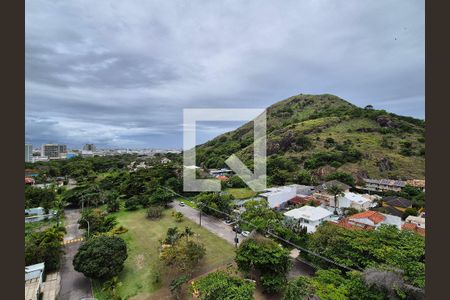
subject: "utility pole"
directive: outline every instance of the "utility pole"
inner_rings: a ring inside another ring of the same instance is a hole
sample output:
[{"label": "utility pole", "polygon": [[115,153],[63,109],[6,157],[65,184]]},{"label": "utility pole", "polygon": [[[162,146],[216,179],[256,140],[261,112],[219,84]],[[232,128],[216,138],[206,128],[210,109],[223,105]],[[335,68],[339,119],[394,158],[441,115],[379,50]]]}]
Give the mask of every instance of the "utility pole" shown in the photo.
[{"label": "utility pole", "polygon": [[238,246],[239,240],[238,236],[238,232],[237,232],[239,227],[240,217],[240,216],[239,214],[236,220],[235,233],[235,240],[234,238],[235,244],[235,248],[239,247]]}]

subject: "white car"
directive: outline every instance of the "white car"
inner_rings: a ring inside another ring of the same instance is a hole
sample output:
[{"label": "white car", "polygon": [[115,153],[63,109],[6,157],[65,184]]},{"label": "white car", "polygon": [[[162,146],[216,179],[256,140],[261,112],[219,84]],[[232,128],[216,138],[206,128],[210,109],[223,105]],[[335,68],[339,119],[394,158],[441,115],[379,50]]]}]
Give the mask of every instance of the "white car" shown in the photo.
[{"label": "white car", "polygon": [[185,203],[183,202],[181,202],[180,201],[179,206],[185,206]]},{"label": "white car", "polygon": [[241,234],[242,236],[246,237],[251,233],[248,231],[242,231]]}]

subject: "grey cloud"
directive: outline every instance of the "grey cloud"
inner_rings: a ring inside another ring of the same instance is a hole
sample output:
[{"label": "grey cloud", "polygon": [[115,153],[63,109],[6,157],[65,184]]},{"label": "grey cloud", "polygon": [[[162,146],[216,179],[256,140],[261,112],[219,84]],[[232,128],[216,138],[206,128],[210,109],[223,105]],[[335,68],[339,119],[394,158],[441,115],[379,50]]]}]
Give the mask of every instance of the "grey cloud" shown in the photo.
[{"label": "grey cloud", "polygon": [[[347,1],[338,5],[335,1],[229,1],[225,2],[181,1],[94,1],[63,1],[34,0],[26,2],[26,138],[37,144],[51,140],[77,144],[89,141],[108,146],[120,145],[181,147],[182,108],[226,107],[231,108],[247,107],[264,108],[279,100],[300,93],[333,93],[360,106],[368,104],[400,114],[424,117],[424,1]],[[198,134],[202,141],[231,128],[211,125]]]}]

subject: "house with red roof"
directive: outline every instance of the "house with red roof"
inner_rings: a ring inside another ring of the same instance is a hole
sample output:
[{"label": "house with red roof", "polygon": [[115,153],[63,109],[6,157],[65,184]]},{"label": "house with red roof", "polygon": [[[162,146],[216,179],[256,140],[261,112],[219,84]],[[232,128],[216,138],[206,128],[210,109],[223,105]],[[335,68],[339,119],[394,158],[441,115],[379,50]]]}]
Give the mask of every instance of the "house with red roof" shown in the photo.
[{"label": "house with red roof", "polygon": [[370,230],[375,229],[382,225],[391,225],[395,226],[399,229],[401,229],[402,222],[400,217],[384,214],[377,211],[367,211],[352,215],[339,221],[338,224],[343,227],[351,229],[363,229]]}]

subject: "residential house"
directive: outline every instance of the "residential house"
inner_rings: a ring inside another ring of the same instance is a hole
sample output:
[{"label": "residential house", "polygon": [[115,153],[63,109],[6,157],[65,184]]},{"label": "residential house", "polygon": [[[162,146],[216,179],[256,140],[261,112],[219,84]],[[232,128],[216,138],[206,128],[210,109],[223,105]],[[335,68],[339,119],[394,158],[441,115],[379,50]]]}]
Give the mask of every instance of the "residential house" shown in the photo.
[{"label": "residential house", "polygon": [[329,193],[328,194],[328,189],[332,186],[336,186],[340,187],[343,191],[344,193],[348,193],[351,187],[339,181],[335,180],[331,180],[331,181],[326,182],[315,187],[314,191],[313,196],[317,199],[323,204],[327,206],[331,206],[331,203],[334,203],[334,196]]},{"label": "residential house", "polygon": [[365,184],[364,190],[365,189],[371,191],[393,191],[397,192],[401,191],[402,188],[406,186],[406,182],[404,181],[399,180],[381,179],[372,179],[364,178],[363,180]]},{"label": "residential house", "polygon": [[228,176],[232,175],[233,171],[229,169],[223,168],[221,169],[211,169],[209,170],[209,174],[214,177],[221,176]]},{"label": "residential house", "polygon": [[408,216],[405,221],[406,222],[402,225],[402,229],[405,230],[409,230],[417,233],[423,236],[425,236],[425,219],[420,217],[410,216]]},{"label": "residential house", "polygon": [[268,188],[262,193],[259,196],[266,199],[267,200],[270,207],[273,208],[279,209],[283,208],[287,205],[289,200],[293,199],[297,194],[296,193],[296,188],[292,186],[284,186],[282,187],[278,187]]},{"label": "residential house", "polygon": [[288,204],[291,205],[306,205],[312,203],[313,203],[314,206],[318,206],[322,203],[321,202],[312,196],[296,195],[296,196],[288,201]]},{"label": "residential house", "polygon": [[385,207],[392,207],[402,212],[404,212],[407,208],[411,208],[412,206],[412,201],[409,200],[402,197],[394,196],[387,196],[389,197],[384,197],[382,200],[382,206]]},{"label": "residential house", "polygon": [[408,223],[416,225],[417,227],[425,229],[425,218],[419,216],[415,216],[409,215],[405,220],[405,224]]},{"label": "residential house", "polygon": [[35,183],[35,179],[31,177],[25,177],[25,185],[34,185]]},{"label": "residential house", "polygon": [[414,179],[412,180],[408,180],[406,181],[406,185],[415,187],[420,188],[424,190],[425,188],[425,180]]},{"label": "residential house", "polygon": [[31,265],[25,267],[25,300],[36,300],[40,299],[41,290],[43,279],[43,277],[45,266],[43,262],[42,263]]},{"label": "residential house", "polygon": [[325,221],[330,220],[333,213],[322,207],[317,207],[305,205],[305,206],[288,211],[284,213],[287,222],[298,222],[300,226],[306,227],[308,233],[312,233],[315,232],[317,227]]},{"label": "residential house", "polygon": [[[354,208],[360,210],[368,210],[371,206],[372,202],[371,200],[367,198],[362,196],[362,195],[350,192],[346,192],[342,195],[337,197],[338,200],[337,207],[342,209],[343,208]],[[329,202],[329,206],[334,207],[335,205],[334,201],[334,197],[332,197]]]},{"label": "residential house", "polygon": [[402,222],[400,217],[390,215],[381,213],[377,211],[367,211],[352,215],[339,221],[337,224],[343,227],[351,229],[361,229],[370,230],[375,229],[382,225],[391,225],[395,226],[399,229],[401,228]]},{"label": "residential house", "polygon": [[168,158],[165,157],[160,160],[161,164],[166,164],[171,162],[172,161]]}]

